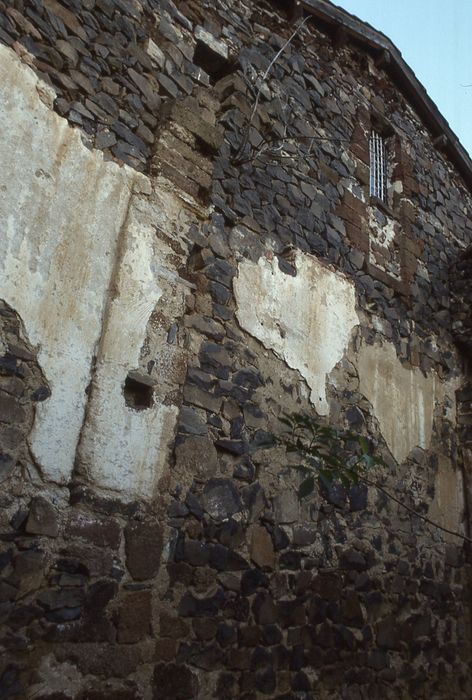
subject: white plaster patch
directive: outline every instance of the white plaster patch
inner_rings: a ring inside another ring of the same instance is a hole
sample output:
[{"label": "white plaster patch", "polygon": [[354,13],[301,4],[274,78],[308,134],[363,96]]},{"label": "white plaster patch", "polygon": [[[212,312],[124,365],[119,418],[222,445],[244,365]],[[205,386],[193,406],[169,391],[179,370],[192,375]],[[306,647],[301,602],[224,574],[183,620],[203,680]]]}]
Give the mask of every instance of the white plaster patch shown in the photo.
[{"label": "white plaster patch", "polygon": [[[465,506],[465,499],[463,477],[461,472],[458,468],[454,468],[449,458],[443,455],[438,455],[438,470],[435,481],[435,489],[434,500],[431,505],[429,515],[433,520],[448,529],[465,534],[464,510]],[[442,534],[446,539],[457,542],[457,538],[446,534]]]},{"label": "white plaster patch", "polygon": [[436,373],[432,371],[426,378],[418,368],[408,369],[403,366],[397,356],[395,348],[390,342],[383,345],[371,345],[363,344],[358,354],[357,364],[361,391],[373,406],[374,414],[379,421],[381,432],[389,448],[397,462],[403,462],[414,447],[418,446],[427,450],[431,441],[435,404],[442,402],[445,391]]},{"label": "white plaster patch", "polygon": [[89,151],[82,143],[79,132],[69,127],[66,121],[48,109],[40,98],[41,83],[33,71],[20,62],[12,50],[0,44],[0,162],[0,294],[22,317],[30,343],[39,347],[39,362],[51,386],[52,396],[39,406],[31,439],[31,447],[47,478],[62,483],[67,482],[72,471],[76,446],[83,419],[92,358],[99,338],[106,295],[112,273],[119,233],[124,221],[136,174],[132,171],[104,161],[101,153]]},{"label": "white plaster patch", "polygon": [[297,276],[293,277],[280,271],[276,258],[270,261],[262,257],[257,264],[247,261],[240,263],[239,276],[233,281],[237,304],[237,317],[241,326],[279,356],[291,367],[299,371],[311,389],[311,400],[319,414],[325,415],[330,411],[326,396],[326,377],[342,357],[349,343],[352,330],[359,322],[355,307],[355,288],[344,276],[325,267],[314,256],[298,253],[296,257]]},{"label": "white plaster patch", "polygon": [[86,470],[91,481],[100,487],[115,490],[127,497],[151,498],[156,480],[162,472],[166,456],[166,437],[172,434],[178,412],[176,407],[156,403],[146,410],[137,410],[127,406],[123,396],[123,387],[128,371],[138,368],[141,349],[146,336],[147,323],[162,293],[159,277],[155,272],[156,249],[154,245],[155,233],[152,227],[136,220],[135,212],[130,211],[130,219],[125,230],[121,263],[115,282],[116,292],[109,306],[96,368],[93,388],[78,454],[80,463]]}]

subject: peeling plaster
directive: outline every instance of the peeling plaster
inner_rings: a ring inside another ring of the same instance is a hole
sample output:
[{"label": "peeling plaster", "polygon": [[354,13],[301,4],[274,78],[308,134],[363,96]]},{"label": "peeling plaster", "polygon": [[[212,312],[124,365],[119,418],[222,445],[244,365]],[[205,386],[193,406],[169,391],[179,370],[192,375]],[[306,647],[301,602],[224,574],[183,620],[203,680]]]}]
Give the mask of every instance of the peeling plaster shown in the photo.
[{"label": "peeling plaster", "polygon": [[[0,45],[0,129],[10,137],[0,142],[0,159],[11,166],[0,171],[0,253],[0,296],[21,315],[30,342],[39,348],[38,360],[52,390],[51,398],[38,405],[30,441],[31,449],[46,479],[65,485],[75,469],[97,487],[116,491],[124,498],[151,498],[167,455],[167,446],[173,434],[178,412],[177,407],[158,400],[147,410],[135,410],[124,403],[123,387],[128,371],[138,368],[150,318],[171,281],[175,291],[170,312],[178,316],[183,310],[188,283],[179,279],[174,248],[188,229],[191,214],[173,192],[165,191],[156,178],[154,190],[150,179],[128,168],[104,161],[102,153],[85,148],[79,134],[45,105],[42,84],[30,69],[22,64],[11,50]],[[166,358],[170,349],[153,338],[154,355]],[[174,349],[175,361],[182,363],[182,357]]]},{"label": "peeling plaster", "polygon": [[48,109],[42,100],[43,86],[32,70],[20,62],[13,50],[0,45],[0,131],[7,136],[0,141],[0,159],[4,166],[0,170],[0,294],[21,316],[30,342],[39,348],[38,359],[52,390],[51,398],[38,405],[35,423],[30,439],[31,448],[46,477],[60,483],[67,482],[71,474],[77,442],[83,419],[93,354],[99,337],[107,290],[109,286],[119,233],[124,221],[137,175],[129,169],[104,161],[101,153],[88,150],[83,144],[79,132],[69,127],[66,121]]},{"label": "peeling plaster", "polygon": [[[159,303],[169,275],[154,261],[163,259],[164,251],[160,250],[153,226],[143,220],[143,212],[133,206],[123,233],[122,255],[115,281],[115,293],[110,302],[98,356],[92,391],[78,454],[80,466],[96,486],[120,492],[126,498],[151,498],[157,481],[162,472],[167,455],[166,447],[172,437],[178,414],[178,407],[154,401],[154,406],[144,410],[137,410],[126,405],[123,395],[123,385],[128,372],[139,366],[141,352],[146,336],[149,318]],[[183,313],[186,287],[182,284],[173,305]],[[175,207],[173,202],[161,203],[170,216]],[[165,346],[156,348],[159,357],[168,350]],[[147,215],[153,221],[152,210]]]},{"label": "peeling plaster", "polygon": [[[466,534],[464,518],[465,499],[463,478],[462,473],[459,469],[453,467],[450,459],[443,455],[439,455],[438,464],[438,470],[435,481],[435,494],[433,503],[431,505],[429,515],[434,521],[446,528]],[[457,537],[445,534],[443,536],[453,542],[457,542]]]},{"label": "peeling plaster", "polygon": [[436,373],[432,372],[426,377],[419,368],[408,369],[403,366],[397,356],[395,348],[390,342],[382,345],[362,345],[358,354],[357,364],[360,382],[360,390],[373,406],[374,414],[378,420],[383,437],[397,462],[402,463],[414,447],[429,448],[432,434],[434,411],[437,405],[442,405],[449,393],[449,403],[453,402],[455,387],[442,383]]},{"label": "peeling plaster", "polygon": [[272,350],[291,367],[299,371],[311,389],[311,401],[319,414],[326,415],[330,411],[326,395],[326,377],[341,359],[350,341],[352,330],[359,322],[355,307],[355,290],[353,285],[341,274],[326,268],[312,255],[297,253],[296,258],[297,276],[287,275],[279,269],[277,261],[260,258],[257,264],[245,260],[239,267],[239,276],[233,281],[237,305],[237,317],[241,326],[259,340],[267,348]]}]

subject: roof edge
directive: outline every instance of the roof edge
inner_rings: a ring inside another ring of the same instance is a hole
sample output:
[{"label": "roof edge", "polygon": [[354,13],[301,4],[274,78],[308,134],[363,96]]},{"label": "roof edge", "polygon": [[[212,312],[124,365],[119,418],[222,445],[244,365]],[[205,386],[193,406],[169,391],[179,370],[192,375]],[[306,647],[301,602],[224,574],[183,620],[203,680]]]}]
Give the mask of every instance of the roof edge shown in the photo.
[{"label": "roof edge", "polygon": [[472,194],[472,160],[452,129],[411,69],[402,57],[401,53],[390,39],[367,23],[350,14],[341,8],[325,0],[299,0],[299,6],[307,13],[322,20],[326,23],[341,28],[345,34],[380,54],[387,52],[390,60],[384,64],[384,69],[394,81],[416,111],[430,132],[433,140],[433,145],[444,153],[456,168],[462,177],[468,189]]}]

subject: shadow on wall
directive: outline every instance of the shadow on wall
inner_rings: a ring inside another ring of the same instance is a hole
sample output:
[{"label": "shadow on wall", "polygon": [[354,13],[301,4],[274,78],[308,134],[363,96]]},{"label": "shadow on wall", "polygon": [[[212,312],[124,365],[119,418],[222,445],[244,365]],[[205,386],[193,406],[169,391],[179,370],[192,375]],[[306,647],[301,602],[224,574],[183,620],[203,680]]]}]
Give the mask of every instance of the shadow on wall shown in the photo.
[{"label": "shadow on wall", "polygon": [[28,445],[28,437],[33,426],[37,403],[47,400],[52,393],[37,361],[36,352],[28,342],[20,317],[8,304],[0,299],[0,482],[15,475],[15,469],[26,468],[26,462],[31,466],[32,460]]}]

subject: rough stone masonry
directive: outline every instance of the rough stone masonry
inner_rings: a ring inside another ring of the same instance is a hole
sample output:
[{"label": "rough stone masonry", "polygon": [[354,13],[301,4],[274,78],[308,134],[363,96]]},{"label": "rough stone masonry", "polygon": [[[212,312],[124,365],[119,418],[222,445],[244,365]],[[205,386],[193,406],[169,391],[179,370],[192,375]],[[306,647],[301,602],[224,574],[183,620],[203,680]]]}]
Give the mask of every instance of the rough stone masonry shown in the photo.
[{"label": "rough stone masonry", "polygon": [[[471,561],[467,542],[416,517],[411,510],[467,538],[470,534],[472,447],[472,315],[472,163],[391,42],[327,1],[167,0],[0,0],[0,523],[0,697],[51,700],[207,700],[217,698],[309,700],[468,699],[472,696]],[[312,496],[299,499],[297,462],[277,440],[286,428],[280,418],[291,412],[307,412],[315,421],[366,436],[387,464],[374,478],[411,511],[372,488],[321,484]],[[373,130],[384,139],[387,185],[383,201],[371,196],[369,139]]]}]

